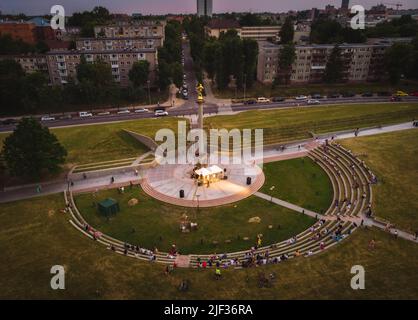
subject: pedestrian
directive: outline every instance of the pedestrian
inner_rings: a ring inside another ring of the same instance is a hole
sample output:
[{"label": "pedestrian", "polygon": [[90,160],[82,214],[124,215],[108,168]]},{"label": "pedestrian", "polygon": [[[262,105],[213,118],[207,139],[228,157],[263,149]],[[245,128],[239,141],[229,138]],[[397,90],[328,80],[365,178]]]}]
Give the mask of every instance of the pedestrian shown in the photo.
[{"label": "pedestrian", "polygon": [[369,245],[369,249],[374,250],[375,248],[375,241],[373,238],[371,241],[370,239]]},{"label": "pedestrian", "polygon": [[398,238],[398,230],[395,229],[394,232],[394,237],[395,239]]},{"label": "pedestrian", "polygon": [[218,266],[215,270],[215,276],[217,280],[220,280],[221,278],[221,270]]}]

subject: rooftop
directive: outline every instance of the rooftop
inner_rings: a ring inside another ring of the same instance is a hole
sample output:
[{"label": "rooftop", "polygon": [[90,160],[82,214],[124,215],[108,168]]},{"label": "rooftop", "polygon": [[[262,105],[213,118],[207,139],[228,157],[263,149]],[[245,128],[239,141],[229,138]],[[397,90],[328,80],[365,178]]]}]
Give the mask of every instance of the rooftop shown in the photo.
[{"label": "rooftop", "polygon": [[213,19],[209,21],[208,26],[211,29],[231,29],[240,28],[238,21],[231,19]]}]

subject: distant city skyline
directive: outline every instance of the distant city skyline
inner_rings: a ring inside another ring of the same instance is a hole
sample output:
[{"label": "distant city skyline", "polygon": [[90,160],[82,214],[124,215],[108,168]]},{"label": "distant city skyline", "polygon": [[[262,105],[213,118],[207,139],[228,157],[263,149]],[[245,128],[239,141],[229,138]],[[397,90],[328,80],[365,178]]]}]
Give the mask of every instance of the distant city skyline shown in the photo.
[{"label": "distant city skyline", "polygon": [[[141,13],[145,15],[150,14],[164,14],[171,13],[175,14],[186,13],[196,13],[196,0],[120,0],[116,1],[112,0],[39,0],[35,1],[25,0],[1,0],[0,9],[3,14],[12,13],[10,14],[24,13],[28,15],[37,15],[49,13],[51,6],[56,4],[60,4],[64,6],[68,15],[78,11],[90,10],[95,6],[103,6],[115,13]],[[213,0],[213,13],[230,12],[262,12],[266,11],[275,12],[286,12],[290,10],[296,10],[311,9],[312,7],[323,8],[328,4],[333,5],[338,8],[341,6],[341,0],[280,0],[280,2],[276,0]],[[383,1],[378,0],[360,0],[355,1],[350,1],[350,6],[356,4],[360,4],[368,8]],[[403,1],[392,1],[393,3],[400,2],[404,5],[401,9],[418,8],[416,0],[405,0]]]}]

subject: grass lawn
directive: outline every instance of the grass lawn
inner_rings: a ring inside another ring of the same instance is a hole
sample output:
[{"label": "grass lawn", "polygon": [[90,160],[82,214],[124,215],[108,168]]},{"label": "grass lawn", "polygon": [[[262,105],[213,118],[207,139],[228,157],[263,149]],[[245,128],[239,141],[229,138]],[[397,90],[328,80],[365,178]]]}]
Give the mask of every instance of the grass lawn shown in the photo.
[{"label": "grass lawn", "polygon": [[[327,94],[339,92],[351,92],[359,94],[366,92],[371,92],[376,93],[386,91],[392,93],[398,90],[403,90],[407,92],[411,92],[418,89],[418,84],[410,83],[411,84],[406,83],[393,86],[389,84],[379,83],[363,83],[357,84],[353,83],[349,84],[337,84],[333,85],[327,84],[311,84],[300,86],[290,85],[292,86],[277,86],[274,88],[270,85],[263,84],[256,82],[250,90],[247,87],[246,98],[269,97],[274,97],[278,96],[285,97],[290,97],[303,94],[308,95],[314,93]],[[215,88],[213,88],[214,95],[219,98],[244,98],[244,94],[243,90],[227,89],[220,91]]]},{"label": "grass lawn", "polygon": [[350,129],[403,122],[418,118],[418,103],[406,103],[398,104],[383,103],[377,104],[341,105],[324,107],[294,108],[243,112],[238,114],[221,116],[210,117],[204,120],[208,128],[223,128],[230,129],[237,128],[241,129],[246,128],[253,129],[260,128],[264,128],[264,143],[265,145],[309,138],[310,136],[309,132],[322,133]]},{"label": "grass lawn", "polygon": [[377,176],[379,180],[379,184],[373,188],[374,202],[374,211],[376,215],[389,220],[404,229],[414,232],[418,230],[418,156],[418,129],[412,129],[410,130],[345,140],[341,143],[358,154],[362,154],[362,158]]},{"label": "grass lawn", "polygon": [[294,159],[269,163],[263,165],[263,170],[266,177],[266,182],[260,191],[264,193],[300,206],[307,209],[320,213],[326,211],[331,204],[333,195],[332,185],[327,174],[316,164],[309,158],[306,157],[301,159]]},{"label": "grass lawn", "polygon": [[[127,129],[154,138],[157,131],[161,128],[166,128],[171,129],[177,132],[177,118],[166,117],[168,118],[150,119],[144,119],[104,124],[80,126],[52,129],[68,152],[67,164],[82,164],[136,157],[146,152],[147,148],[122,130]],[[0,148],[2,145],[2,141],[8,134],[0,134]]]},{"label": "grass lawn", "polygon": [[[297,259],[273,266],[243,270],[223,270],[223,280],[215,282],[212,270],[201,271],[185,269],[177,270],[170,276],[164,276],[164,265],[146,263],[114,254],[97,243],[87,239],[69,224],[68,217],[58,211],[64,206],[62,194],[35,199],[0,205],[0,249],[1,253],[0,276],[0,298],[5,299],[168,299],[368,299],[418,299],[418,276],[416,269],[418,262],[417,244],[394,238],[380,231],[372,230],[359,230],[340,244],[314,257]],[[65,266],[66,274],[66,289],[53,291],[50,287],[50,268],[56,264]],[[350,288],[351,266],[361,264],[366,270],[366,290],[354,290]],[[272,288],[257,288],[257,276],[260,272],[276,274],[277,279]],[[189,291],[182,293],[177,289],[181,279],[188,279],[190,283]],[[373,238],[377,241],[376,249],[371,252],[368,248],[368,242]]]},{"label": "grass lawn", "polygon": [[[162,251],[169,251],[172,244],[176,244],[181,253],[185,254],[194,253],[218,253],[235,251],[247,249],[254,245],[258,234],[263,234],[263,244],[269,244],[287,239],[296,234],[305,230],[314,223],[314,219],[278,206],[257,197],[250,197],[235,204],[227,205],[214,208],[201,208],[197,214],[197,209],[180,207],[163,203],[150,197],[138,188],[129,189],[122,195],[118,193],[117,189],[100,191],[95,200],[100,201],[110,197],[118,201],[121,211],[109,220],[97,212],[93,205],[94,198],[92,194],[83,194],[76,196],[76,204],[83,216],[90,224],[103,232],[123,241],[151,249],[155,247]],[[183,214],[187,215],[192,222],[197,222],[199,226],[198,230],[188,233],[180,233],[180,224]],[[128,201],[133,198],[139,199],[139,204],[129,208]],[[249,219],[256,216],[261,218],[261,223],[248,223]],[[243,240],[246,236],[249,240]],[[273,228],[269,229],[270,224]]]}]

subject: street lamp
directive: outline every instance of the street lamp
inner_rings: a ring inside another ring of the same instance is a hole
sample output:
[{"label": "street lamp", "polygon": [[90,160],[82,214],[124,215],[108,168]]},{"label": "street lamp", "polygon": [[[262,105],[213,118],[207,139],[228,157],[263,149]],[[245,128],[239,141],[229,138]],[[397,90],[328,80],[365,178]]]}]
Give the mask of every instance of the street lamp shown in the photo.
[{"label": "street lamp", "polygon": [[150,86],[150,80],[147,80],[148,91],[149,105],[151,105],[151,101]]}]

